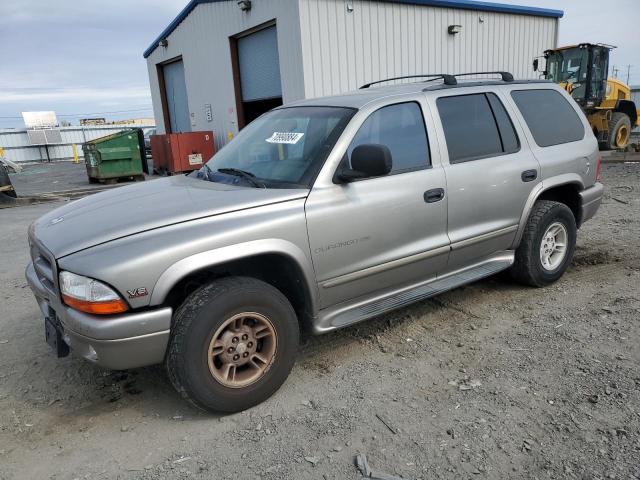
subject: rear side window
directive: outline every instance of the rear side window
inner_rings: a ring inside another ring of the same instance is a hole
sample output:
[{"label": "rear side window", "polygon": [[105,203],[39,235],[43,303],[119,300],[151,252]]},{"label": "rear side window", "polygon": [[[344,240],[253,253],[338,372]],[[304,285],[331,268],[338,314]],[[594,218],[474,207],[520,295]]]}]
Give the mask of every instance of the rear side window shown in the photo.
[{"label": "rear side window", "polygon": [[557,91],[550,89],[539,89],[535,90],[520,90],[511,92],[512,97],[523,116],[532,134],[537,145],[541,147],[546,147],[581,140],[585,135],[585,129],[577,113],[565,98]]},{"label": "rear side window", "polygon": [[437,99],[437,105],[445,135],[450,163],[457,163],[516,152],[519,148],[519,141],[511,121],[504,107],[496,95],[491,93],[482,93],[467,95],[442,97]]},{"label": "rear side window", "polygon": [[392,156],[392,173],[397,173],[425,168],[430,165],[428,142],[422,112],[419,105],[414,102],[407,102],[383,107],[371,114],[362,125],[356,134],[349,147],[348,152],[349,159],[354,148],[363,144],[380,144],[388,147]]}]

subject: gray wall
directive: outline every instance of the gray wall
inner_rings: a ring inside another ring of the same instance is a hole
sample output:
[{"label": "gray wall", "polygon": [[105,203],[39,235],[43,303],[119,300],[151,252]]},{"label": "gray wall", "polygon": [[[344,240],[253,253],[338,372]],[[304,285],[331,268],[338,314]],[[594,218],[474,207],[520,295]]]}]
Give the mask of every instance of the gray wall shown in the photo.
[{"label": "gray wall", "polygon": [[[84,142],[115,133],[128,128],[146,128],[155,127],[152,125],[137,125],[133,126],[84,126],[64,127],[60,128],[62,140],[62,144],[48,145],[50,160],[68,160],[73,159],[72,143],[76,145],[76,150],[80,160],[84,159],[82,148]],[[33,146],[29,143],[27,129],[7,129],[0,131],[0,147],[4,148],[6,158],[16,163],[46,160],[46,152],[44,147]]]},{"label": "gray wall", "polygon": [[[395,76],[428,73],[454,73],[496,70],[506,70],[521,78],[537,78],[531,67],[533,58],[556,45],[557,18],[553,18],[370,1],[318,0],[299,0],[301,23],[305,92],[306,97],[315,97],[352,90],[371,81]],[[463,26],[460,34],[448,35],[447,27],[454,24]],[[353,5],[353,12],[347,12],[346,3]]]},{"label": "gray wall", "polygon": [[[237,134],[237,123],[235,99],[229,42],[229,37],[276,18],[283,97],[284,103],[304,98],[304,90],[297,2],[293,0],[254,0],[250,12],[242,12],[234,1],[200,4],[188,16],[169,36],[167,48],[157,47],[147,59],[154,114],[159,133],[165,133],[156,65],[181,55],[184,63],[189,108],[194,124],[192,130],[213,130],[217,147],[226,144],[228,132]],[[213,117],[212,122],[206,122],[205,104],[212,104]]]},{"label": "gray wall", "polygon": [[[242,12],[233,0],[198,5],[168,37],[168,46],[156,48],[147,59],[155,118],[159,133],[165,133],[156,65],[181,55],[184,63],[189,107],[194,130],[213,130],[218,148],[226,143],[228,133],[237,134],[237,125],[229,37],[276,18],[283,98],[285,103],[301,99],[338,93],[354,89],[370,81],[393,76],[433,72],[455,73],[482,70],[507,70],[522,78],[536,78],[531,66],[532,60],[546,49],[556,46],[558,20],[554,18],[358,0],[253,0],[251,12]],[[447,25],[462,24],[462,32],[454,36],[447,34]],[[205,104],[212,104],[213,121],[206,122]],[[346,3],[353,5],[355,11],[347,12]]]}]

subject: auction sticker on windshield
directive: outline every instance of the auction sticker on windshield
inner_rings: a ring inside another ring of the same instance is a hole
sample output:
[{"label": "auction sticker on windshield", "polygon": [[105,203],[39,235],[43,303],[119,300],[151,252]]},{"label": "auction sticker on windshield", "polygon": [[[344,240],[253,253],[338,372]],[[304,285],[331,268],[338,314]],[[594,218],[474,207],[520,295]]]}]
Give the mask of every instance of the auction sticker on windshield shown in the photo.
[{"label": "auction sticker on windshield", "polygon": [[267,138],[266,141],[270,143],[279,144],[296,144],[304,135],[304,133],[288,132],[274,132],[271,137]]}]

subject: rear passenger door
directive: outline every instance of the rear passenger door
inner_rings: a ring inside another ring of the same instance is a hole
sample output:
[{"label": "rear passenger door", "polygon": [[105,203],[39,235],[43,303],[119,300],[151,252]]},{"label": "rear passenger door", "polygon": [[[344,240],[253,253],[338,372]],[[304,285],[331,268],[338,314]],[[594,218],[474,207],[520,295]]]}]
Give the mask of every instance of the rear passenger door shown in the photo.
[{"label": "rear passenger door", "polygon": [[[527,89],[511,91],[511,96],[530,132],[530,143],[532,151],[540,163],[541,169],[541,178],[545,181],[554,177],[579,184],[590,184],[595,177],[595,167],[598,155],[597,141],[589,131],[589,126],[577,103],[561,92],[548,88]],[[589,132],[589,138],[584,142],[586,132]]]},{"label": "rear passenger door", "polygon": [[443,150],[448,153],[448,164],[445,168],[447,180],[448,204],[448,233],[452,248],[446,271],[451,271],[487,257],[496,252],[510,248],[515,237],[521,215],[530,192],[539,182],[540,175],[538,162],[528,148],[522,146],[523,133],[520,127],[514,123],[503,102],[495,92],[482,92],[460,95],[452,92],[437,98],[435,104],[441,123],[440,140],[447,146]]}]

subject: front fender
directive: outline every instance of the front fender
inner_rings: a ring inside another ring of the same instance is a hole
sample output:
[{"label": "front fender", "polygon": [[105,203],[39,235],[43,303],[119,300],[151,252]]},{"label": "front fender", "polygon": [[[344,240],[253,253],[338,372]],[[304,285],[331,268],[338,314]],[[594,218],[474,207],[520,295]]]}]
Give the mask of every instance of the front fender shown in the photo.
[{"label": "front fender", "polygon": [[300,248],[293,243],[282,239],[262,239],[231,245],[202,252],[186,257],[170,266],[161,274],[153,288],[149,305],[158,305],[162,304],[172,287],[178,282],[190,274],[204,268],[216,266],[233,261],[263,254],[279,254],[290,258],[299,266],[310,295],[312,313],[316,311],[317,292],[313,268],[308,258]]}]

